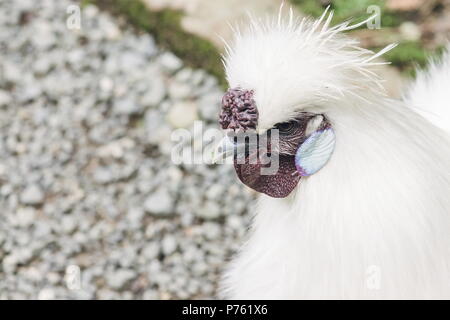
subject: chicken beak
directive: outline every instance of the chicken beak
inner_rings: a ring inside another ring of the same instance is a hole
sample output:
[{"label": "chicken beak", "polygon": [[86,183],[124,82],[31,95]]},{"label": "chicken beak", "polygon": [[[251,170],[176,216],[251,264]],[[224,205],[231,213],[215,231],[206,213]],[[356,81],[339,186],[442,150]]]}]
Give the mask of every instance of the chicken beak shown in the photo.
[{"label": "chicken beak", "polygon": [[214,149],[213,148],[211,161],[214,165],[222,161],[231,156],[237,152],[237,146],[234,142],[232,137],[231,137],[227,135],[225,137],[220,140]]}]

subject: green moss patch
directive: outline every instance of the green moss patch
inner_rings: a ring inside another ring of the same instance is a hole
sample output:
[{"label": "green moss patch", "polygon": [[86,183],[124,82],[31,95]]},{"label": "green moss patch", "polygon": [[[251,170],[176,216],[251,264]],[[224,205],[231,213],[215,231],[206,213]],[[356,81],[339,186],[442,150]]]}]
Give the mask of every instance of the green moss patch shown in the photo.
[{"label": "green moss patch", "polygon": [[290,0],[294,5],[298,6],[301,12],[314,17],[319,17],[323,12],[325,8],[329,5],[334,12],[334,16],[333,20],[335,24],[342,22],[349,19],[355,18],[355,21],[361,21],[374,13],[375,12],[367,12],[368,8],[373,5],[380,7],[381,17],[381,27],[394,27],[398,26],[407,19],[406,14],[402,14],[390,11],[385,7],[385,1],[381,0],[338,0],[328,1],[306,0]]},{"label": "green moss patch", "polygon": [[[367,12],[367,8],[372,5],[376,5],[380,8],[381,18],[380,24],[386,39],[391,38],[396,38],[398,33],[397,27],[403,22],[415,19],[413,12],[396,12],[388,10],[385,6],[385,1],[381,0],[339,0],[327,1],[305,0],[291,0],[292,3],[298,6],[301,12],[308,14],[314,17],[319,17],[325,8],[329,3],[334,13],[333,24],[337,24],[352,18],[357,22],[367,18],[372,14]],[[416,67],[426,65],[427,57],[432,53],[425,49],[420,41],[400,41],[399,45],[383,56],[389,61],[407,75],[413,75]],[[377,51],[382,47],[370,46],[367,48]],[[368,28],[364,25],[359,28],[360,30]]]}]

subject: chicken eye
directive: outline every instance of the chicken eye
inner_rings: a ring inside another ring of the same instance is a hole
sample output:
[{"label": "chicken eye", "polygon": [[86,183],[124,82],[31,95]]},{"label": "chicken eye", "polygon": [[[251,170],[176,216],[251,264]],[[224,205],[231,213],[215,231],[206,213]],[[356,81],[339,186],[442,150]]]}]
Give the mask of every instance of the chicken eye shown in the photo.
[{"label": "chicken eye", "polygon": [[281,134],[288,134],[293,133],[293,132],[297,125],[297,122],[295,121],[291,121],[289,122],[285,122],[275,125],[275,128],[279,130]]}]

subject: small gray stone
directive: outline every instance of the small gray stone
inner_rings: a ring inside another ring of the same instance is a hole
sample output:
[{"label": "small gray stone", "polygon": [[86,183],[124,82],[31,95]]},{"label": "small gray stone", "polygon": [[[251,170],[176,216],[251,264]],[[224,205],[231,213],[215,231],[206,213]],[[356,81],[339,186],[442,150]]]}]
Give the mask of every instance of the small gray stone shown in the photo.
[{"label": "small gray stone", "polygon": [[155,44],[155,42],[152,36],[148,34],[144,34],[139,38],[137,39],[136,46],[136,52],[138,51],[142,54],[149,57],[155,55],[157,52],[157,48]]},{"label": "small gray stone", "polygon": [[135,271],[134,271],[130,269],[120,269],[116,271],[108,273],[106,276],[106,281],[109,286],[114,289],[120,289],[125,286],[128,282],[132,280],[137,276]]},{"label": "small gray stone", "polygon": [[13,254],[10,254],[3,258],[2,265],[3,269],[5,273],[13,273],[19,263],[17,255]]},{"label": "small gray stone", "polygon": [[102,77],[100,80],[99,85],[100,89],[104,92],[108,93],[112,92],[112,91],[114,87],[114,82],[111,78],[107,77]]},{"label": "small gray stone", "polygon": [[183,69],[176,73],[175,78],[178,82],[185,83],[191,82],[190,81],[193,74],[193,73],[192,69],[188,68],[183,68]]},{"label": "small gray stone", "polygon": [[33,36],[31,39],[35,47],[39,50],[45,51],[56,43],[56,38],[54,32],[53,32],[51,23],[44,20],[40,20],[33,25]]},{"label": "small gray stone", "polygon": [[196,214],[199,217],[206,219],[214,219],[218,218],[221,214],[220,208],[218,204],[216,202],[210,201],[206,201],[202,206],[202,207],[197,209]]},{"label": "small gray stone", "polygon": [[104,33],[106,38],[112,40],[117,39],[119,38],[121,34],[120,30],[110,19],[106,19],[106,17],[101,16],[103,17],[99,19],[99,28],[100,26],[102,32]]},{"label": "small gray stone", "polygon": [[151,214],[158,215],[167,215],[172,213],[173,205],[173,200],[170,194],[167,189],[163,188],[159,188],[158,190],[149,196],[147,198],[144,203],[145,210]]},{"label": "small gray stone", "polygon": [[113,109],[116,114],[123,115],[130,115],[138,113],[142,110],[140,104],[136,103],[133,99],[129,98],[122,98],[115,101]]},{"label": "small gray stone", "polygon": [[212,92],[207,94],[203,96],[199,99],[199,112],[201,117],[206,120],[211,121],[217,121],[220,110],[220,105],[222,96],[222,92],[218,91],[214,92]]},{"label": "small gray stone", "polygon": [[104,167],[100,167],[96,169],[93,175],[93,177],[94,181],[100,184],[106,184],[111,182],[115,180],[113,173],[110,169]]},{"label": "small gray stone", "polygon": [[157,300],[159,299],[159,295],[158,295],[157,291],[153,290],[146,290],[143,294],[142,299],[145,300]]},{"label": "small gray stone", "polygon": [[162,241],[162,251],[166,256],[171,254],[175,251],[177,247],[177,243],[175,237],[171,235],[168,235],[164,237]]},{"label": "small gray stone", "polygon": [[51,300],[55,299],[56,295],[54,290],[51,288],[45,288],[41,290],[40,290],[38,294],[38,300]]},{"label": "small gray stone", "polygon": [[166,71],[173,72],[181,68],[182,66],[182,61],[177,57],[173,54],[169,52],[165,52],[160,56],[158,60],[161,65]]},{"label": "small gray stone", "polygon": [[203,225],[202,227],[204,236],[209,240],[214,240],[218,238],[219,238],[221,231],[220,225],[216,224],[218,223],[213,223],[209,222],[204,224]]},{"label": "small gray stone", "polygon": [[160,251],[160,247],[158,243],[156,242],[150,242],[150,243],[145,245],[144,249],[142,251],[142,255],[147,259],[145,260],[150,261],[158,257]]},{"label": "small gray stone", "polygon": [[12,101],[12,99],[10,95],[6,91],[2,90],[0,90],[0,107],[8,106]]},{"label": "small gray stone", "polygon": [[68,51],[67,58],[66,56],[68,62],[73,65],[78,65],[82,63],[83,59],[85,59],[85,50],[81,49],[77,49],[73,50],[72,49],[69,53]]},{"label": "small gray stone", "polygon": [[191,92],[191,89],[189,85],[185,83],[181,83],[177,81],[172,81],[169,86],[168,88],[168,92],[171,99],[176,100],[180,100],[188,98]]},{"label": "small gray stone", "polygon": [[73,232],[75,230],[77,226],[77,222],[75,218],[74,217],[70,215],[67,215],[63,217],[61,221],[61,229],[64,233],[69,234]]},{"label": "small gray stone", "polygon": [[33,256],[33,252],[30,248],[26,248],[22,247],[7,255],[3,260],[3,268],[5,272],[10,273],[14,272],[19,264],[23,264],[28,262]]},{"label": "small gray stone", "polygon": [[132,52],[125,52],[121,54],[120,58],[120,62],[122,70],[126,70],[127,71],[135,69],[138,69],[145,65],[145,60],[143,56],[139,54]]},{"label": "small gray stone", "polygon": [[143,209],[135,207],[134,207],[129,210],[128,209],[127,218],[130,222],[130,223],[138,225],[142,222],[142,220],[145,215],[145,213]]},{"label": "small gray stone", "polygon": [[224,195],[224,186],[220,184],[214,184],[208,188],[206,192],[206,197],[211,200],[220,200]]},{"label": "small gray stone", "polygon": [[51,63],[50,59],[46,56],[35,61],[34,65],[33,63],[33,68],[34,72],[38,75],[44,75],[49,71],[51,67]]},{"label": "small gray stone", "polygon": [[19,101],[24,102],[26,102],[31,101],[36,99],[41,95],[42,91],[38,84],[34,83],[30,83],[30,84],[26,86],[22,92],[19,97]]},{"label": "small gray stone", "polygon": [[22,191],[21,196],[20,198],[22,203],[28,205],[38,205],[43,203],[45,196],[44,192],[42,190],[38,185],[34,184],[33,185],[27,186],[23,192]]},{"label": "small gray stone", "polygon": [[167,121],[175,128],[187,128],[192,125],[194,121],[198,119],[197,112],[197,105],[192,102],[178,102],[173,105],[169,112],[167,116]]},{"label": "small gray stone", "polygon": [[26,227],[30,226],[33,222],[35,217],[35,210],[31,207],[27,207],[23,208],[19,208],[16,214],[16,218],[17,224],[21,227]]},{"label": "small gray stone", "polygon": [[166,94],[166,88],[163,79],[160,77],[155,77],[150,84],[149,88],[139,100],[141,104],[145,107],[154,107],[160,104],[161,102],[164,98]]},{"label": "small gray stone", "polygon": [[3,76],[4,78],[7,82],[16,83],[21,79],[21,75],[22,73],[18,65],[7,61],[6,60],[3,64]]}]

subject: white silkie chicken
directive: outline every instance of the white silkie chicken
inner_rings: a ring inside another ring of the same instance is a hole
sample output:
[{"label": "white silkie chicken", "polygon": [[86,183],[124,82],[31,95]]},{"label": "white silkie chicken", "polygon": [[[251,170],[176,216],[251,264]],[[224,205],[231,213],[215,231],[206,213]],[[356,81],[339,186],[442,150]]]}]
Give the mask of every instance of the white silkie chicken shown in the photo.
[{"label": "white silkie chicken", "polygon": [[[252,19],[247,31],[238,32],[225,57],[225,67],[230,89],[224,97],[220,124],[226,130],[251,129],[260,134],[272,128],[280,129],[279,170],[275,175],[260,175],[259,165],[235,164],[238,176],[244,184],[262,193],[254,209],[254,218],[248,239],[225,272],[221,286],[223,297],[234,299],[293,299],[450,298],[450,53],[432,66],[429,74],[420,75],[404,101],[390,99],[382,92],[380,79],[372,71],[376,58],[394,46],[390,46],[376,54],[358,47],[358,42],[342,33],[353,28],[347,23],[330,27],[332,13],[325,12],[320,21],[296,20],[291,13],[287,19],[279,17],[262,21]],[[332,141],[325,148],[325,160],[312,172],[303,172],[299,162],[305,154],[297,152],[301,146],[317,132],[329,132]]]}]

